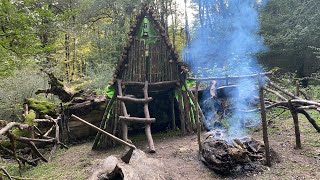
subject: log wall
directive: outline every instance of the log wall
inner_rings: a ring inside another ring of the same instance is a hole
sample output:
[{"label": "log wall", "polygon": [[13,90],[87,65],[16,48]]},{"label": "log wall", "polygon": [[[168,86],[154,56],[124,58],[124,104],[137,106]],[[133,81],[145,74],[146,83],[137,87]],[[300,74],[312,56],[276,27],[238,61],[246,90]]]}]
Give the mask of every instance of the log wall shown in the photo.
[{"label": "log wall", "polygon": [[[179,80],[179,76],[178,65],[173,59],[168,48],[164,41],[160,38],[156,43],[150,44],[148,48],[149,52],[149,59],[148,61],[145,55],[146,47],[145,43],[143,39],[139,39],[135,37],[128,53],[127,63],[123,72],[122,76],[124,81],[145,82],[147,79],[149,83],[153,83],[158,82]],[[146,62],[149,61],[149,63]]]}]

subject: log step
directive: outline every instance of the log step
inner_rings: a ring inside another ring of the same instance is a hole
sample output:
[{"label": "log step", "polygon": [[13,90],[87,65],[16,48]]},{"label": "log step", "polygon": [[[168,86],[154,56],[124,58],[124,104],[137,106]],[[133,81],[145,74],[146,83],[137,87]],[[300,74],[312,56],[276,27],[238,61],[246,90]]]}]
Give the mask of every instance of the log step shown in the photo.
[{"label": "log step", "polygon": [[146,98],[136,98],[125,96],[119,96],[118,94],[117,99],[118,99],[122,101],[125,101],[137,103],[147,103],[151,101],[152,101],[152,97],[149,97],[145,99]]},{"label": "log step", "polygon": [[150,123],[155,122],[156,119],[154,118],[144,118],[132,117],[120,116],[119,118],[124,121],[131,122],[146,123]]}]

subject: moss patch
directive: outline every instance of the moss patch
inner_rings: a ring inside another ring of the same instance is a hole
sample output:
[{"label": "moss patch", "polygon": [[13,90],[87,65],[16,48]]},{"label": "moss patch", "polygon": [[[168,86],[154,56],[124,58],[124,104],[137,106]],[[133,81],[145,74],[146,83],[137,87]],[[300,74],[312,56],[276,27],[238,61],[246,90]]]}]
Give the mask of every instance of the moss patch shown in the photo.
[{"label": "moss patch", "polygon": [[29,106],[29,108],[30,108],[37,112],[41,115],[50,114],[55,114],[55,111],[56,105],[53,103],[46,101],[37,100],[33,98],[29,98],[28,100],[27,98],[27,102]]}]

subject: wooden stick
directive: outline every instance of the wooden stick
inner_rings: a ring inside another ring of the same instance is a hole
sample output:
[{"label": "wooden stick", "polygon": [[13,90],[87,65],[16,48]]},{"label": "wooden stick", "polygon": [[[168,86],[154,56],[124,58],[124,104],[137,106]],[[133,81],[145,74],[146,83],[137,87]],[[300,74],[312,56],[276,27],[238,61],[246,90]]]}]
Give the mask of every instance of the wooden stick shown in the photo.
[{"label": "wooden stick", "polygon": [[261,115],[263,130],[263,138],[265,146],[266,160],[266,165],[270,167],[271,165],[270,149],[269,147],[268,132],[267,125],[266,112],[264,99],[263,84],[261,76],[259,76],[259,91]]},{"label": "wooden stick", "polygon": [[24,164],[26,163],[33,166],[37,166],[37,163],[35,161],[31,161],[21,156],[17,155],[15,155],[15,153],[9,149],[6,148],[1,145],[0,144],[0,149],[5,152],[12,156],[14,156],[18,159]]},{"label": "wooden stick", "polygon": [[294,99],[300,99],[300,98],[296,96],[292,93],[287,91],[273,83],[269,80],[267,82],[270,87],[272,87],[277,90],[281,92]]},{"label": "wooden stick", "polygon": [[[12,180],[12,178],[8,172],[3,168],[5,167],[0,167],[0,171],[1,169],[4,173],[9,179],[10,180]],[[0,177],[1,179],[1,175]]]},{"label": "wooden stick", "polygon": [[74,115],[71,115],[71,117],[91,127],[94,129],[95,129],[107,135],[113,139],[119,142],[120,143],[121,143],[130,147],[136,149],[136,147],[134,145],[127,142],[107,132],[95,126],[90,123],[89,123],[86,121]]},{"label": "wooden stick", "polygon": [[135,98],[123,96],[117,96],[117,100],[118,99],[122,101],[125,101],[137,103],[143,103],[150,102],[152,101],[152,97],[148,97],[147,99],[141,98]]},{"label": "wooden stick", "polygon": [[270,75],[273,73],[271,72],[266,72],[268,73],[254,74],[250,75],[234,76],[219,77],[215,77],[201,78],[186,78],[189,80],[194,80],[199,82],[204,81],[221,80],[226,80],[224,81],[229,80],[227,81],[232,80],[240,79],[253,78],[259,78],[260,75],[264,75],[265,76]]},{"label": "wooden stick", "polygon": [[[128,126],[126,122],[122,121],[121,120],[122,133],[122,137],[124,141],[129,141],[128,136]],[[120,108],[122,111],[124,116],[129,117],[129,115],[128,115],[125,103],[122,100],[120,103],[121,108],[120,106]],[[118,92],[119,96],[123,96],[122,89],[122,84],[121,86],[122,81],[118,79],[117,82],[118,88]]]},{"label": "wooden stick", "polygon": [[[103,129],[105,124],[107,120],[108,115],[111,109],[114,102],[115,101],[116,93],[114,93],[114,94],[110,100],[109,101],[104,112],[100,125],[100,128]],[[101,136],[102,135],[100,131],[98,131],[97,136],[96,134],[95,138],[92,148],[93,150],[96,149],[100,140]]]},{"label": "wooden stick", "polygon": [[156,119],[154,118],[146,118],[132,117],[120,116],[120,120],[128,121],[131,122],[146,123],[151,123],[156,121]]},{"label": "wooden stick", "polygon": [[265,91],[272,93],[282,100],[283,101],[288,101],[288,99],[283,96],[279,93],[278,92],[268,88],[264,88]]},{"label": "wooden stick", "polygon": [[320,128],[317,124],[315,120],[308,114],[309,113],[304,110],[300,109],[298,109],[297,112],[303,114],[308,120],[317,131],[319,134],[320,132]]},{"label": "wooden stick", "polygon": [[290,100],[288,103],[290,111],[292,115],[294,123],[295,134],[296,140],[296,147],[297,149],[301,149],[302,148],[301,143],[300,132],[299,128],[299,124],[298,115],[291,102]]},{"label": "wooden stick", "polygon": [[[145,130],[146,135],[148,140],[149,146],[149,152],[154,153],[155,151],[155,149],[153,139],[151,133],[151,123],[146,123]],[[150,118],[149,108],[148,107],[148,103],[146,103],[148,102],[144,103],[144,113],[146,118]],[[143,89],[144,94],[144,98],[147,99],[148,97],[148,81],[145,81],[145,85]]]},{"label": "wooden stick", "polygon": [[[165,81],[153,83],[149,83],[149,87],[158,87],[171,85],[175,85],[180,82],[179,80],[176,80],[172,81]],[[144,86],[144,83],[142,82],[137,82],[127,81],[125,82],[121,82],[125,85],[133,85],[140,86]]]},{"label": "wooden stick", "polygon": [[23,124],[15,122],[11,122],[9,123],[4,127],[0,129],[0,135],[3,135],[13,128],[16,127],[18,127],[20,129],[28,129],[32,127],[27,124]]},{"label": "wooden stick", "polygon": [[[200,154],[202,149],[201,142],[201,125],[199,119],[199,111],[197,107],[195,107],[195,116],[197,127],[197,139],[199,148],[199,152]],[[198,96],[199,82],[197,82],[196,85],[195,97],[196,101],[194,103],[196,106],[198,103]]]}]

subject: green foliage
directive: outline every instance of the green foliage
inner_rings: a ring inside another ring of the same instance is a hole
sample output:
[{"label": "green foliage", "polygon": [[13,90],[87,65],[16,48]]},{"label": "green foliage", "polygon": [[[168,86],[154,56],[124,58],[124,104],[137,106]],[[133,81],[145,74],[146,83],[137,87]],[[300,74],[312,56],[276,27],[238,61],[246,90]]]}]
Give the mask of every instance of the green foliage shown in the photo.
[{"label": "green foliage", "polygon": [[48,101],[38,100],[33,98],[29,98],[27,99],[29,106],[29,108],[32,109],[37,112],[41,114],[42,115],[49,114],[53,114],[55,112],[56,104],[52,103]]},{"label": "green foliage", "polygon": [[[37,89],[41,88],[45,89],[48,88],[47,78],[45,74],[43,74],[38,71],[39,67],[36,65],[27,65],[22,68],[15,71],[13,75],[6,77],[0,78],[0,119],[4,119],[12,121],[16,121],[21,119],[22,105],[25,99],[30,98],[35,96],[34,93]],[[37,97],[39,98],[43,96]]]},{"label": "green foliage", "polygon": [[311,50],[308,46],[317,46],[320,41],[320,15],[319,2],[316,0],[305,1],[287,0],[270,0],[266,8],[261,13],[261,33],[264,37],[266,43],[270,48],[268,53],[262,55],[261,59],[263,63],[271,67],[277,66],[292,72],[297,72],[298,77],[303,77],[308,76],[318,70],[320,66],[320,63],[313,54]]}]

